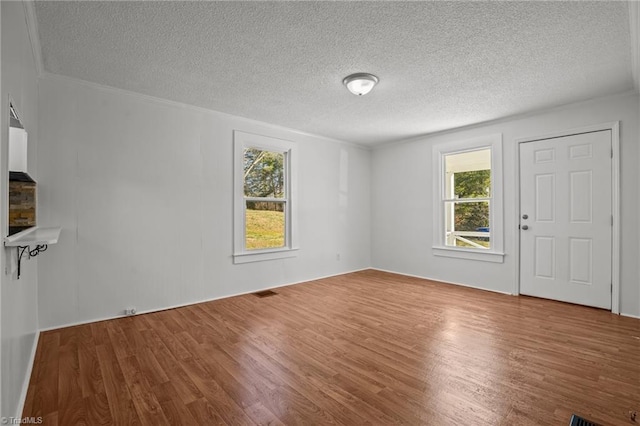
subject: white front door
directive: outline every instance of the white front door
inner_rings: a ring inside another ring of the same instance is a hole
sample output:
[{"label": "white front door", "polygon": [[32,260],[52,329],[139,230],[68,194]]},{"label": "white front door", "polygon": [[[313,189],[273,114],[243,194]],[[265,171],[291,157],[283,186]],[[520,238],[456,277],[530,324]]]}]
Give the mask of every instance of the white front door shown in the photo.
[{"label": "white front door", "polygon": [[606,130],[529,142],[520,144],[520,263],[520,293],[533,296],[607,309],[611,309],[612,245],[612,139],[610,130]]}]

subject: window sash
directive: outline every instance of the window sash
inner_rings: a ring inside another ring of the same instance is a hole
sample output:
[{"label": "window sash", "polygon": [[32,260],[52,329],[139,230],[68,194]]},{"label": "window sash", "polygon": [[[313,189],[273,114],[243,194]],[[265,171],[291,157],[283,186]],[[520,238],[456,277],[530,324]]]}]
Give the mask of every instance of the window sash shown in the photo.
[{"label": "window sash", "polygon": [[463,198],[443,199],[442,202],[445,203],[449,202],[460,203],[481,202],[491,202],[493,197],[490,197],[486,198]]},{"label": "window sash", "polygon": [[[283,184],[283,192],[281,197],[275,196],[270,198],[278,199],[280,200],[289,198],[288,191],[289,186],[288,183],[289,168],[288,157],[288,152],[272,148],[268,148],[257,146],[249,145],[251,146],[243,146],[243,160],[246,153],[246,151],[251,149],[263,152],[277,154],[282,155],[283,159],[283,168],[282,172]],[[268,198],[266,197],[247,197],[246,192],[245,194],[246,180],[247,176],[243,173],[243,196],[246,198]]]},{"label": "window sash", "polygon": [[[275,153],[283,155],[283,192],[282,197],[252,197],[243,195],[244,201],[243,207],[244,211],[243,217],[244,221],[243,234],[243,251],[248,252],[254,252],[264,250],[271,250],[291,247],[291,242],[289,228],[290,221],[289,202],[290,195],[289,174],[289,156],[287,151],[274,150],[273,148],[253,146],[245,146],[243,152],[248,149],[254,149],[262,151]],[[261,248],[251,248],[247,247],[247,241],[248,237],[247,232],[247,202],[271,202],[284,204],[284,244],[280,246]],[[243,177],[243,189],[245,183],[246,177]]]},{"label": "window sash", "polygon": [[[255,199],[245,201],[244,217],[245,221],[244,234],[244,247],[246,252],[253,252],[263,250],[274,250],[286,248],[289,234],[287,230],[287,212],[288,208],[286,200],[266,198],[252,197]],[[250,225],[248,221],[249,215],[248,211],[263,212],[275,212],[280,213],[280,210],[262,209],[248,209],[248,203],[270,203],[282,205],[282,224],[277,224],[278,218],[275,219],[277,227],[273,227],[273,217],[267,218],[272,227],[267,229],[261,228],[265,232],[260,239],[252,239],[250,233]],[[249,247],[248,244],[252,240],[258,247]],[[276,245],[272,244],[275,240],[279,243]]]},{"label": "window sash", "polygon": [[[460,230],[455,227],[456,209],[456,204],[468,204],[467,199],[459,203],[457,200],[445,201],[442,206],[443,210],[444,230],[444,245],[447,247],[454,247],[475,250],[490,250],[492,246],[491,231],[478,231],[477,228],[482,228],[486,227],[491,228],[492,205],[490,200],[485,200],[477,201],[478,204],[483,203],[487,204],[488,211],[487,224],[473,229]],[[472,240],[474,238],[481,238],[488,243],[488,247],[477,242]],[[458,241],[462,242],[466,245],[458,245]],[[477,199],[470,199],[475,201]]]},{"label": "window sash", "polygon": [[281,203],[286,202],[288,201],[288,197],[281,198],[265,197],[244,197],[244,200],[247,201],[252,202],[250,201],[257,202],[272,202]]},{"label": "window sash", "polygon": [[[475,149],[471,149],[442,153],[441,154],[442,169],[440,178],[442,183],[441,202],[442,213],[441,224],[443,231],[441,244],[446,247],[461,247],[456,245],[456,236],[465,237],[487,237],[489,240],[489,247],[485,247],[470,241],[464,241],[472,247],[464,247],[465,249],[476,250],[487,250],[492,247],[491,240],[491,232],[449,230],[448,222],[454,219],[455,215],[455,204],[478,203],[486,202],[489,208],[488,219],[488,227],[491,228],[492,218],[492,202],[494,190],[493,167],[493,163],[489,168],[477,170],[489,170],[491,178],[489,184],[489,197],[467,198],[445,198],[453,194],[455,182],[455,172],[450,172],[446,170],[446,157],[471,152],[489,150],[491,156],[494,147],[486,146]],[[448,204],[452,206],[452,211],[448,213],[447,208]],[[449,213],[454,216],[448,217]]]}]

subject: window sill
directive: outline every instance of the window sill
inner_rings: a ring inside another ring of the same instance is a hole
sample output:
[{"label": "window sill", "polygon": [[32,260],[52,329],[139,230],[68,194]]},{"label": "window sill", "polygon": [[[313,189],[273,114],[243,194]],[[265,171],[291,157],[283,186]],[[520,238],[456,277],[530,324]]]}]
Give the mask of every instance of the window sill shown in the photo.
[{"label": "window sill", "polygon": [[489,262],[498,263],[503,263],[505,254],[500,252],[488,251],[481,251],[478,249],[471,249],[457,248],[442,246],[433,246],[433,254],[436,256],[448,257]]},{"label": "window sill", "polygon": [[271,260],[287,258],[297,257],[298,253],[298,248],[282,248],[284,249],[268,250],[257,250],[249,252],[237,253],[233,255],[233,264],[239,264]]}]

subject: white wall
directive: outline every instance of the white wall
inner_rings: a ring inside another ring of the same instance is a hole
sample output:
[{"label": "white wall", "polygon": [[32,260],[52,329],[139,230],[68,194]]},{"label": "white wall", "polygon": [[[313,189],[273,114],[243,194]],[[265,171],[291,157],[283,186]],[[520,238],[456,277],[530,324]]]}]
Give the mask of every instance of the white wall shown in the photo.
[{"label": "white wall", "polygon": [[[639,239],[638,214],[638,186],[639,142],[638,121],[639,99],[637,94],[628,94],[559,108],[527,117],[517,118],[379,147],[372,154],[372,265],[376,268],[468,285],[501,292],[512,293],[516,277],[516,249],[514,241],[517,224],[515,195],[516,161],[515,141],[521,138],[613,121],[621,121],[621,227],[622,231],[621,270],[621,314],[640,316],[640,282],[638,273]],[[499,264],[434,256],[431,247],[433,239],[432,176],[432,144],[468,139],[496,133],[503,133],[505,228],[505,263]]]},{"label": "white wall", "polygon": [[[39,98],[40,104],[39,184],[40,224],[63,227],[59,244],[51,247],[39,261],[39,316],[42,329],[121,315],[126,307],[134,306],[141,312],[292,283],[370,267],[370,150],[257,122],[47,75],[40,80]],[[232,203],[233,129],[294,141],[298,144],[299,170],[299,224],[300,250],[297,258],[238,265],[232,264]]]},{"label": "white wall", "polygon": [[[36,70],[28,34],[22,2],[0,2],[1,18],[1,85],[0,108],[1,125],[0,174],[0,231],[3,236],[7,235],[7,219],[8,160],[9,112],[7,99],[11,96],[18,111],[22,123],[28,133],[28,172],[34,179],[38,179],[36,163],[36,148],[38,141],[37,114],[37,87]],[[37,259],[24,261],[21,279],[16,281],[15,273],[7,276],[4,272],[6,266],[10,269],[11,256],[15,257],[15,250],[2,249],[4,253],[0,258],[0,274],[1,348],[0,352],[1,364],[1,416],[17,416],[20,408],[20,398],[27,380],[38,327],[37,294]]]}]

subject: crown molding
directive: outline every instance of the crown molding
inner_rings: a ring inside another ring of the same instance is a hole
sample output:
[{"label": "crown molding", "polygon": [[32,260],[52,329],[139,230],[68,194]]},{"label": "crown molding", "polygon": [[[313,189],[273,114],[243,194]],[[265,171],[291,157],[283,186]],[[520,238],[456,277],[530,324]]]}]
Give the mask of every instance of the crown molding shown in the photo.
[{"label": "crown molding", "polygon": [[35,8],[35,2],[31,0],[23,0],[23,5],[25,13],[25,19],[33,55],[37,76],[41,76],[44,71],[42,52],[38,30]]},{"label": "crown molding", "polygon": [[636,1],[629,1],[630,36],[631,45],[632,71],[634,83],[636,91],[640,91],[640,3]]}]

